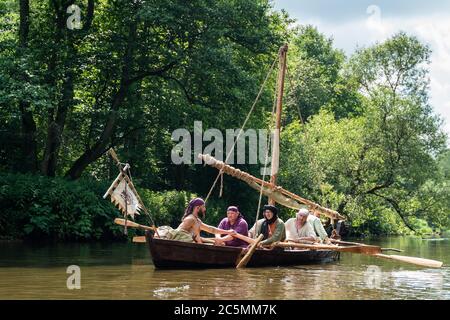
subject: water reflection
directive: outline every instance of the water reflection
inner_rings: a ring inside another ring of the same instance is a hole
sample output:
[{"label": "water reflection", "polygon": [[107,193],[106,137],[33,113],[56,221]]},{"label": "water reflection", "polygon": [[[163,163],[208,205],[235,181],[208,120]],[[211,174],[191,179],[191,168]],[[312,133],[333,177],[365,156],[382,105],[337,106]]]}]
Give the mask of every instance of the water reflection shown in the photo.
[{"label": "water reflection", "polygon": [[[331,264],[276,268],[249,269],[191,270],[154,270],[146,245],[126,244],[80,244],[45,246],[35,246],[5,243],[0,244],[0,299],[18,298],[23,299],[206,299],[342,299],[450,299],[450,241],[425,241],[415,238],[387,238],[373,243],[386,247],[395,247],[405,249],[405,255],[420,256],[444,261],[445,267],[439,270],[425,269],[360,255],[343,254],[340,261]],[[81,266],[81,290],[68,290],[66,286],[66,266],[73,264]],[[381,269],[379,287],[369,287],[367,281],[367,269],[374,265]]]}]

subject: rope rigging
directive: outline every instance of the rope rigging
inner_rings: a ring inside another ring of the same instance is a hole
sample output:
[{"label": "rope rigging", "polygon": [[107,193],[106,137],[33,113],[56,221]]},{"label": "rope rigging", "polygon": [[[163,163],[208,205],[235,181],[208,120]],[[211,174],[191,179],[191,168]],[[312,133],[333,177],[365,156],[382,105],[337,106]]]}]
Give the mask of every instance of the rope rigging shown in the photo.
[{"label": "rope rigging", "polygon": [[[228,153],[224,163],[228,162],[229,158],[233,152],[236,145],[246,125],[250,118],[250,117],[254,110],[256,105],[258,102],[262,94],[267,82],[271,75],[278,60],[278,54],[272,64],[265,78],[255,99],[248,113],[244,122],[239,131],[239,133],[234,142]],[[220,170],[211,187],[209,191],[205,200],[205,204],[208,201],[219,179],[223,174],[223,170]]]}]

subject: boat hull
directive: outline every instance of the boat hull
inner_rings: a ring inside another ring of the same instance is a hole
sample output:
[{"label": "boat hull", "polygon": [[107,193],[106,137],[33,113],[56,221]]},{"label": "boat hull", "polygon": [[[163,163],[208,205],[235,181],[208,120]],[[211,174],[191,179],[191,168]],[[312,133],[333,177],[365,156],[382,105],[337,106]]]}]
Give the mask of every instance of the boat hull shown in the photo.
[{"label": "boat hull", "polygon": [[[184,269],[207,268],[224,268],[235,267],[244,252],[242,248],[219,246],[215,246],[206,244],[188,243],[179,241],[160,239],[154,238],[152,232],[147,232],[146,236],[154,266],[160,269]],[[278,248],[271,250],[257,249],[248,263],[246,267],[289,266],[311,264],[327,263],[335,261],[339,259],[339,252],[326,250],[288,250]]]}]

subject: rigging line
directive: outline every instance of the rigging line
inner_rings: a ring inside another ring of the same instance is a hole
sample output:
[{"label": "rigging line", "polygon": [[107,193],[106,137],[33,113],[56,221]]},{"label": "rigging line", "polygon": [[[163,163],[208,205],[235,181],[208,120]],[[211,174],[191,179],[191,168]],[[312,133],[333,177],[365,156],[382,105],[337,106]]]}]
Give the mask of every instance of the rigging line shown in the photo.
[{"label": "rigging line", "polygon": [[[291,75],[289,71],[289,68],[287,64],[286,67],[286,78],[288,79],[290,87],[289,89],[292,90],[290,93],[294,92],[294,87]],[[293,103],[296,107],[296,109],[298,113],[302,125],[305,125],[305,123],[303,119],[299,105],[300,104],[295,103],[294,98],[291,98],[289,102],[293,101]]]},{"label": "rigging line", "polygon": [[[150,213],[146,208],[142,202],[142,209],[146,215],[149,219],[150,225],[155,226],[156,226],[155,222],[150,214]],[[131,174],[131,167],[128,163],[128,167],[126,172],[128,175],[131,182],[133,183],[132,177]],[[127,186],[127,183],[126,184]]]},{"label": "rigging line", "polygon": [[[278,78],[277,76],[276,85],[275,83],[274,97],[272,110],[271,117],[271,122],[269,126],[270,129],[272,130],[275,125],[275,115],[278,86],[279,86]],[[265,157],[264,166],[264,170],[262,178],[263,182],[266,182],[265,181],[267,164],[268,160],[269,147],[270,148],[272,142],[271,135],[269,135],[268,140]],[[261,205],[263,192],[263,183],[261,185],[258,203],[258,206],[256,214],[255,227],[255,238],[256,236],[256,224],[259,218],[259,216]]]},{"label": "rigging line", "polygon": [[[248,114],[247,115],[245,120],[239,131],[239,133],[234,142],[224,162],[226,164],[230,156],[234,150],[234,148],[238,141],[250,117],[254,110],[254,109],[262,94],[266,84],[269,78],[272,73],[277,61],[278,61],[279,55],[277,55],[277,56],[274,60],[267,74],[253,103]],[[212,186],[209,191],[205,200],[205,204],[207,202],[218,181],[220,176],[223,174],[223,170],[221,169],[218,174]]]},{"label": "rigging line", "polygon": [[[295,105],[301,122],[303,127],[304,127],[305,137],[307,141],[308,139],[308,133],[305,127],[306,125],[303,119],[300,108],[299,104],[295,103],[295,101],[293,97],[291,100],[294,105]],[[286,76],[288,79],[290,87],[289,89],[292,90],[291,93],[294,92],[294,87],[291,74],[290,74],[288,65],[286,65]],[[318,172],[318,166],[314,156],[312,156],[311,159],[311,163],[313,168],[315,172]],[[319,184],[321,183],[320,178],[315,175],[314,178],[317,179],[317,183]],[[333,224],[331,224],[333,228],[334,231],[336,229],[335,228]]]}]

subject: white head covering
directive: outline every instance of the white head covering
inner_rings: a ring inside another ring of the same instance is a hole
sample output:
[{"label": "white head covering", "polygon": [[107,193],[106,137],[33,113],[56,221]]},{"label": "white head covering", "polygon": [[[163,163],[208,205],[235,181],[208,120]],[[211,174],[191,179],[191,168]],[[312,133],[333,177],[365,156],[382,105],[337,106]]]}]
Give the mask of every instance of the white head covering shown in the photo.
[{"label": "white head covering", "polygon": [[297,217],[304,216],[308,216],[310,212],[306,209],[300,209],[297,213],[296,215]]}]

